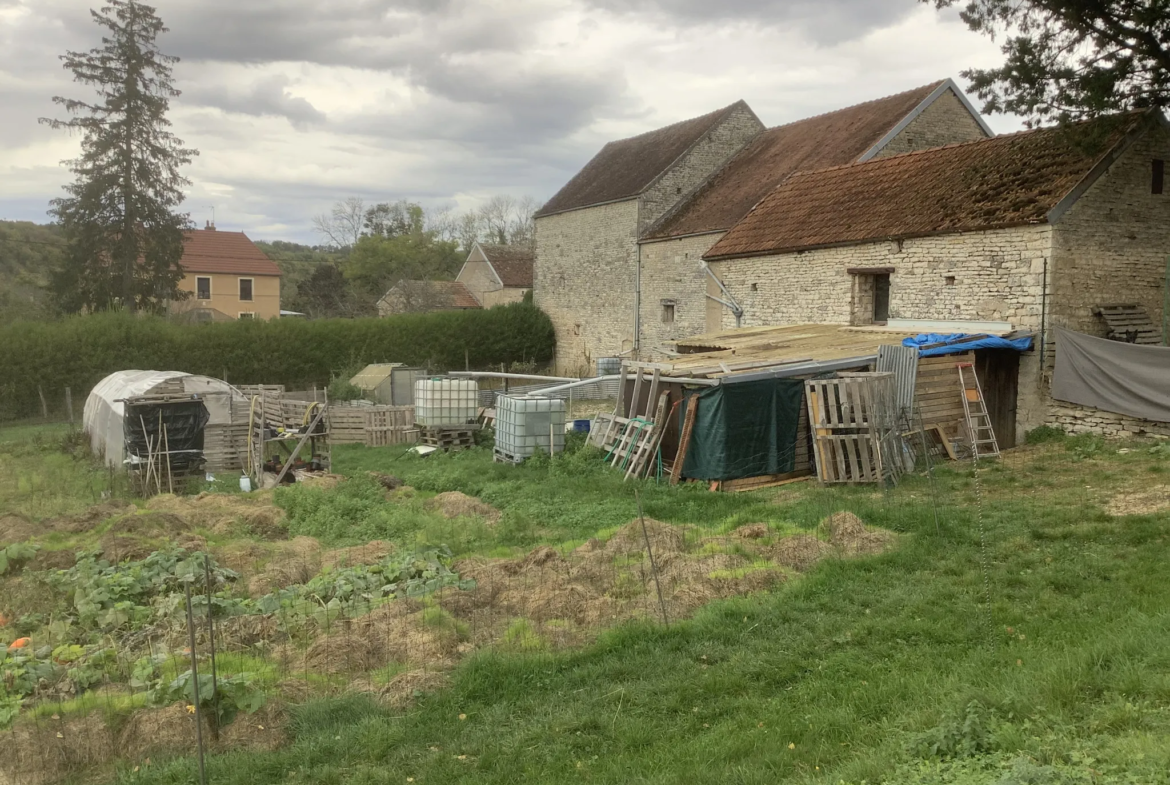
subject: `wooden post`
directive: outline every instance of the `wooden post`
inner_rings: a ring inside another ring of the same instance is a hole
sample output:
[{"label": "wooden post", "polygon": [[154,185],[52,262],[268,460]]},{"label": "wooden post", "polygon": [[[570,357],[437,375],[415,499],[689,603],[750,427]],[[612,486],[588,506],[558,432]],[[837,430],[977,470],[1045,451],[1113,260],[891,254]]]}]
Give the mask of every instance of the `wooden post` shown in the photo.
[{"label": "wooden post", "polygon": [[74,425],[74,416],[71,392],[71,388],[67,386],[65,389],[65,398],[67,411],[70,425]]},{"label": "wooden post", "polygon": [[43,419],[48,420],[48,412],[47,403],[44,395],[42,386],[38,384],[38,392],[41,404]]}]

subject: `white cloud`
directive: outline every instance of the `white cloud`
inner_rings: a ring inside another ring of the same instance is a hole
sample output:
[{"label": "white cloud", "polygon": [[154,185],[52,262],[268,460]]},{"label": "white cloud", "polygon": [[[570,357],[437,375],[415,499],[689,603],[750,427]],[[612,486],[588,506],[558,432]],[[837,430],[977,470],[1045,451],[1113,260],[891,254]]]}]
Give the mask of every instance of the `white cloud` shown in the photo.
[{"label": "white cloud", "polygon": [[[967,30],[956,18],[910,0],[799,0],[629,0],[169,0],[158,8],[170,29],[161,46],[183,58],[174,71],[183,95],[171,104],[175,133],[202,153],[187,171],[193,182],[186,208],[202,223],[214,203],[219,225],[270,237],[311,240],[310,217],[345,195],[471,206],[495,192],[548,198],[606,141],[691,117],[744,98],[769,126],[896,92],[998,60],[995,45]],[[86,96],[86,88],[72,83],[57,57],[66,50],[92,48],[101,34],[89,18],[90,0],[0,0],[0,217],[40,217],[69,175],[57,163],[76,154],[77,140],[36,124],[37,117],[56,114],[51,95]],[[1006,118],[992,119],[998,131],[1016,127]]]}]

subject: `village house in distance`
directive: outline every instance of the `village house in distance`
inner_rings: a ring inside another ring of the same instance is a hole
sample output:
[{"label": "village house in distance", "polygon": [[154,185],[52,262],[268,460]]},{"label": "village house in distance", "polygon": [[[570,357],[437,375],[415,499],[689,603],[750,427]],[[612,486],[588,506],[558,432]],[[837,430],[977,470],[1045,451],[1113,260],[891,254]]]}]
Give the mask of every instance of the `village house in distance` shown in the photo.
[{"label": "village house in distance", "polygon": [[378,302],[379,315],[383,317],[398,313],[485,308],[521,301],[532,288],[534,255],[530,247],[477,243],[473,246],[455,281],[413,280],[401,280],[389,289]]},{"label": "village house in distance", "polygon": [[1159,340],[1166,259],[1170,251],[1170,202],[1164,192],[1164,162],[1170,155],[1170,131],[1158,111],[1131,113],[1062,128],[1041,129],[994,137],[953,82],[949,81],[765,131],[744,103],[638,137],[609,144],[545,206],[536,223],[537,253],[534,298],[555,321],[560,371],[578,371],[609,355],[648,360],[672,357],[676,341],[707,332],[695,345],[720,346],[713,333],[770,325],[840,325],[868,329],[890,323],[943,323],[946,332],[1024,331],[1036,336],[1031,351],[1003,356],[995,374],[1010,382],[1010,412],[1019,432],[1056,420],[1063,408],[1048,397],[1056,327],[1102,337],[1118,337],[1107,316],[1121,307],[1147,340]]},{"label": "village house in distance", "polygon": [[192,296],[171,304],[171,312],[198,321],[223,321],[237,319],[276,319],[281,315],[280,298],[281,271],[278,266],[242,232],[220,231],[209,221],[205,229],[187,231],[181,265],[185,274],[178,287]]}]

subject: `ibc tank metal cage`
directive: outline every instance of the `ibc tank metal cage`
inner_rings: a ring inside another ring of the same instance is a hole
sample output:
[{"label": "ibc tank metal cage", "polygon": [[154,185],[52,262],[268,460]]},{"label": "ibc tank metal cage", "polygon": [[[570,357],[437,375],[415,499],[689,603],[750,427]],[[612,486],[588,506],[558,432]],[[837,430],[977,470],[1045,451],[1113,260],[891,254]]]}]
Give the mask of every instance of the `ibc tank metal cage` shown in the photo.
[{"label": "ibc tank metal cage", "polygon": [[415,422],[418,426],[426,428],[466,428],[478,419],[478,384],[474,380],[443,378],[418,379],[415,385]]},{"label": "ibc tank metal cage", "polygon": [[500,396],[497,400],[495,427],[494,459],[499,462],[520,463],[540,451],[551,454],[563,452],[565,445],[565,422],[566,406],[564,400],[534,396]]}]

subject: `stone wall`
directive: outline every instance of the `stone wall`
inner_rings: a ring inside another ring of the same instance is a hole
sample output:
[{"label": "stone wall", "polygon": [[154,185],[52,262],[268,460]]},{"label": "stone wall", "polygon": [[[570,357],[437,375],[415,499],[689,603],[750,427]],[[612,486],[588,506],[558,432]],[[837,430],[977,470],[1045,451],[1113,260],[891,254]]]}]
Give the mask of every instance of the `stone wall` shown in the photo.
[{"label": "stone wall", "polygon": [[[702,256],[723,234],[715,233],[647,243],[640,245],[642,274],[641,335],[641,355],[652,360],[662,356],[664,349],[673,349],[673,341],[706,332],[708,328],[707,297],[709,278],[700,265]],[[664,300],[674,301],[674,323],[663,323],[662,316]],[[717,323],[710,327],[714,330],[720,329]]]},{"label": "stone wall", "polygon": [[764,126],[746,105],[741,105],[734,110],[665,172],[641,197],[641,210],[639,216],[639,234],[643,233],[654,223],[705,182],[739,151],[764,130]]},{"label": "stone wall", "polygon": [[1170,437],[1170,423],[1160,423],[1059,401],[1052,401],[1045,424],[1059,428],[1069,433],[1092,433],[1108,437],[1156,436]]},{"label": "stone wall", "polygon": [[[1019,228],[881,242],[751,258],[713,262],[711,266],[744,309],[743,326],[825,323],[850,324],[856,297],[866,297],[866,285],[849,272],[890,268],[890,318],[1009,321],[1018,327],[1040,330],[1044,265],[1051,252],[1052,230],[1047,224]],[[1021,357],[1016,425],[1021,433],[1042,424],[1048,403],[1043,394],[1037,351],[1032,351]],[[724,310],[722,329],[734,328],[734,316]]]},{"label": "stone wall", "polygon": [[[745,310],[744,326],[810,323],[850,324],[854,277],[848,271],[893,268],[890,278],[890,318],[1007,321],[1022,327],[1039,329],[1044,262],[1050,254],[1051,228],[1043,225],[1010,229],[935,236],[713,262],[711,266]],[[728,330],[735,325],[731,313],[725,312],[721,327]]]},{"label": "stone wall", "polygon": [[485,307],[490,307],[485,298],[490,294],[503,288],[486,261],[481,258],[477,260],[474,256],[469,258],[458,275],[457,280],[465,285],[478,302]]},{"label": "stone wall", "polygon": [[542,217],[536,220],[536,258],[534,268],[534,302],[550,316],[557,331],[557,374],[592,373],[598,357],[617,355],[633,348],[635,274],[637,261],[638,200],[630,200]]},{"label": "stone wall", "polygon": [[878,158],[955,143],[979,140],[988,137],[982,127],[952,90],[947,90],[934,101],[917,117],[912,121],[874,157]]},{"label": "stone wall", "polygon": [[1170,133],[1158,125],[1131,146],[1055,224],[1052,261],[1052,303],[1050,324],[1102,337],[1106,336],[1106,323],[1092,312],[1102,304],[1135,303],[1144,307],[1156,326],[1160,327],[1168,255],[1170,251],[1170,182],[1166,183],[1165,194],[1151,194],[1152,159],[1170,160]]},{"label": "stone wall", "polygon": [[484,308],[488,308],[498,305],[509,304],[522,301],[525,294],[529,290],[521,288],[505,287],[486,293],[482,304]]}]

